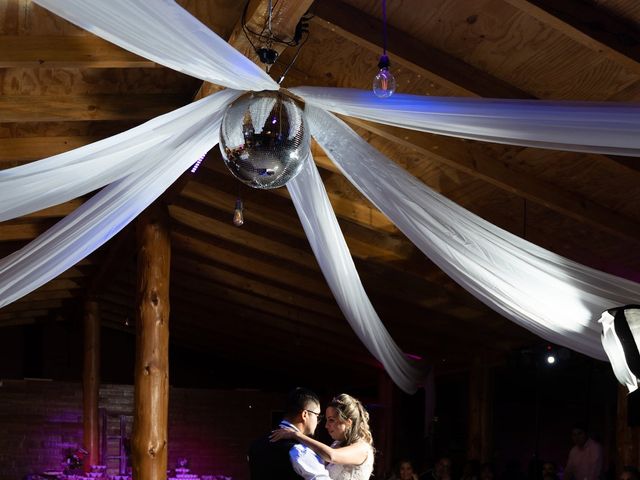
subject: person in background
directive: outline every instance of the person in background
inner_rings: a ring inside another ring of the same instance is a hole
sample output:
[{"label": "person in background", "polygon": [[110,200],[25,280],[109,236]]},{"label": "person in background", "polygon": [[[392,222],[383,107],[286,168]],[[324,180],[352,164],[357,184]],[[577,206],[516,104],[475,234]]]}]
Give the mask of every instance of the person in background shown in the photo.
[{"label": "person in background", "polygon": [[404,458],[397,463],[391,476],[386,479],[389,480],[418,480],[418,476],[415,472],[415,469],[411,460]]},{"label": "person in background", "polygon": [[602,470],[603,460],[602,447],[587,435],[586,430],[583,425],[577,424],[572,430],[572,440],[574,444],[569,453],[567,464],[564,473],[563,480],[599,480]]},{"label": "person in background", "polygon": [[399,480],[418,480],[418,478],[414,468],[413,463],[409,460],[405,459],[400,461],[398,471],[399,476]]},{"label": "person in background", "polygon": [[451,480],[452,464],[450,457],[441,457],[436,463],[433,469],[428,471],[420,476],[420,480]]},{"label": "person in background", "polygon": [[494,480],[495,475],[495,471],[493,465],[490,463],[485,463],[481,465],[480,472],[480,480]]},{"label": "person in background", "polygon": [[544,462],[542,466],[542,480],[558,480],[556,464],[552,462]]},{"label": "person in background", "polygon": [[636,467],[632,466],[624,466],[620,475],[619,480],[640,480],[640,473]]},{"label": "person in background", "polygon": [[480,463],[478,460],[472,459],[466,462],[463,469],[461,480],[478,480],[480,472]]}]

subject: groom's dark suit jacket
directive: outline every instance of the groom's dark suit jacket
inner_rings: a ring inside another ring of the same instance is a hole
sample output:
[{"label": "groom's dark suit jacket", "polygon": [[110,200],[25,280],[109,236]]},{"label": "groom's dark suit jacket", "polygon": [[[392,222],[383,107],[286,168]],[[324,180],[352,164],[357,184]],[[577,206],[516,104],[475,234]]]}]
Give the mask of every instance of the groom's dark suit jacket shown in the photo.
[{"label": "groom's dark suit jacket", "polygon": [[289,451],[296,442],[289,440],[283,440],[276,442],[269,442],[269,435],[266,435],[253,442],[249,450],[248,456],[250,469],[251,480],[300,480],[302,477],[296,474],[292,466],[289,455]]}]

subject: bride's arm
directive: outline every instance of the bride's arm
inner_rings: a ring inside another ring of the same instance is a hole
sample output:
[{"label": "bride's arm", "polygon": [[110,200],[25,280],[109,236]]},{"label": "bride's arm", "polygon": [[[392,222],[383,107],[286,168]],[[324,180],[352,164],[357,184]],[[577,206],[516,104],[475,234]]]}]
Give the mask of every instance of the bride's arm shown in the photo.
[{"label": "bride's arm", "polygon": [[274,432],[271,436],[271,441],[275,441],[287,438],[297,440],[306,445],[316,452],[323,460],[336,464],[355,465],[360,465],[366,460],[370,447],[367,443],[360,441],[348,446],[337,448],[333,448],[325,444],[305,435],[301,432],[284,429],[281,429]]}]

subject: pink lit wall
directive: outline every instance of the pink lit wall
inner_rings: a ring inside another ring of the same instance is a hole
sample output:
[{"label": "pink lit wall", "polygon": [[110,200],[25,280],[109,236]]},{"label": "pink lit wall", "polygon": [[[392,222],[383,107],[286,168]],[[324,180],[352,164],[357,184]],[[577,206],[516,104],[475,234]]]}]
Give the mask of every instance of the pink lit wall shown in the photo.
[{"label": "pink lit wall", "polygon": [[[283,401],[282,395],[252,391],[190,389],[172,388],[170,392],[169,431],[169,468],[175,468],[178,458],[186,458],[193,473],[231,475],[236,480],[247,480],[246,451],[250,440],[270,430],[272,412],[280,409]],[[3,380],[0,389],[0,477],[4,480],[21,480],[26,474],[59,469],[66,450],[82,445],[82,392],[80,384],[59,382],[24,380]],[[129,385],[102,385],[100,393],[100,408],[117,421],[118,415],[132,415],[133,387]],[[116,433],[117,428],[109,422],[109,435]],[[111,461],[112,467],[118,463]]]}]

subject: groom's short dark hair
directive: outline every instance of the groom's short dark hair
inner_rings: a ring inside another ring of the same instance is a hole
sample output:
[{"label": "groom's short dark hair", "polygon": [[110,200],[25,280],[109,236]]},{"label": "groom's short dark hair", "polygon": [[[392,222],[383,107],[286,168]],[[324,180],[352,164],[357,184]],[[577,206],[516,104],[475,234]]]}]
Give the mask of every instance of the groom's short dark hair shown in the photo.
[{"label": "groom's short dark hair", "polygon": [[297,387],[288,393],[285,408],[285,414],[288,416],[292,416],[305,409],[311,403],[319,405],[320,401],[318,396],[310,390],[302,387]]}]

